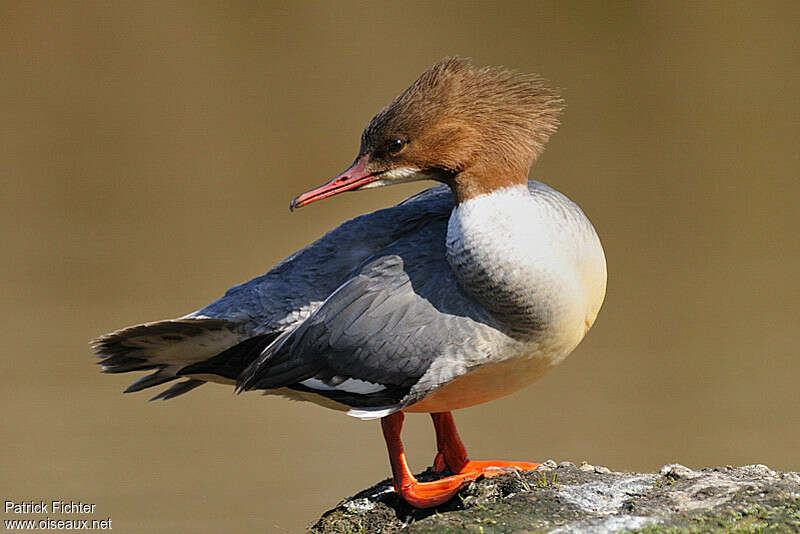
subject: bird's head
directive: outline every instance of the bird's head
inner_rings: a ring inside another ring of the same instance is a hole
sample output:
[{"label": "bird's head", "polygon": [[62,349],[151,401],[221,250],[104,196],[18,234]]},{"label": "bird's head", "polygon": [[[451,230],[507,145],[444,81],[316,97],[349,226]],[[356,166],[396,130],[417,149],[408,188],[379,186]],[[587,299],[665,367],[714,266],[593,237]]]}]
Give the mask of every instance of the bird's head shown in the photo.
[{"label": "bird's head", "polygon": [[540,77],[515,73],[502,68],[490,67],[476,68],[467,59],[447,58],[430,67],[407,89],[372,119],[363,132],[358,156],[350,167],[325,184],[296,197],[291,204],[291,209],[344,192],[421,180],[434,180],[448,184],[452,189],[458,202],[497,188],[525,182],[530,166],[558,125],[558,115],[564,103],[556,92],[546,87]]}]

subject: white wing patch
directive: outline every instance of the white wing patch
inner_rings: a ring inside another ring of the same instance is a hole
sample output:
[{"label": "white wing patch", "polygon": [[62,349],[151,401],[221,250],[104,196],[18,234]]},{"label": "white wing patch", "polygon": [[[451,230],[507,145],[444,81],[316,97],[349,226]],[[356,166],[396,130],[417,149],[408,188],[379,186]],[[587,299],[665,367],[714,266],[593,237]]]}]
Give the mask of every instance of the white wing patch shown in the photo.
[{"label": "white wing patch", "polygon": [[329,385],[315,378],[310,378],[299,383],[305,386],[320,391],[342,391],[350,393],[366,395],[379,392],[387,389],[384,385],[369,382],[358,379],[350,378],[334,386]]},{"label": "white wing patch", "polygon": [[350,409],[346,415],[358,418],[362,420],[372,420],[381,418],[387,416],[400,410],[402,408],[400,404],[392,406],[360,409]]}]

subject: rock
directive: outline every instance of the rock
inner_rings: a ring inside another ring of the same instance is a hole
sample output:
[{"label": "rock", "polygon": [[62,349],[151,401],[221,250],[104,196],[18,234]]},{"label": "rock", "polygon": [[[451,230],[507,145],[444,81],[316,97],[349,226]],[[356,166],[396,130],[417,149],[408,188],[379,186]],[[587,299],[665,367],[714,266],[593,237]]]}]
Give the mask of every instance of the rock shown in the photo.
[{"label": "rock", "polygon": [[[671,477],[675,479],[686,478],[692,478],[699,475],[696,472],[680,464],[669,464],[664,466],[659,470],[659,474],[663,476]],[[720,468],[715,468],[715,471],[722,469]]]},{"label": "rock", "polygon": [[[347,499],[323,515],[309,531],[315,534],[344,534],[354,532],[385,534],[400,532],[412,534],[429,533],[549,533],[556,534],[589,533],[608,534],[620,532],[645,534],[711,532],[800,532],[800,473],[774,471],[763,465],[693,470],[679,464],[666,465],[657,473],[620,473],[586,463],[578,467],[569,462],[556,463],[548,460],[540,469],[525,473],[513,472],[471,483],[455,499],[435,509],[419,510],[412,508],[393,491],[390,481],[386,480]],[[434,480],[440,476],[430,470],[417,476],[422,480]]]}]

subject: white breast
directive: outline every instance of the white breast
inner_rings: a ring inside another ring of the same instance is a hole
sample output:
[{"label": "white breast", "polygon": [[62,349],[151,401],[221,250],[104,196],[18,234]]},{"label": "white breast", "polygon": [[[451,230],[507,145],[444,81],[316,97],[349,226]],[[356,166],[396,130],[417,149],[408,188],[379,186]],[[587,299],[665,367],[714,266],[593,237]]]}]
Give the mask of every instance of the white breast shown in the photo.
[{"label": "white breast", "polygon": [[564,196],[542,184],[534,184],[532,193],[525,185],[506,188],[462,202],[454,209],[448,225],[447,248],[448,260],[462,286],[477,300],[516,338],[536,345],[538,354],[544,349],[556,363],[574,349],[596,317],[605,294],[606,274],[605,258],[598,238],[591,224],[578,207]]}]

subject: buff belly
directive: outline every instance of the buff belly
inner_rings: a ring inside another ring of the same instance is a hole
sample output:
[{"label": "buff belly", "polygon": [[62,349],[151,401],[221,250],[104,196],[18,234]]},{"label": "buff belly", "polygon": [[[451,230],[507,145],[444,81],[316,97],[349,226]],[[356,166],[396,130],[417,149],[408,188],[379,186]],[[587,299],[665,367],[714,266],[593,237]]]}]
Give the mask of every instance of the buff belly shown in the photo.
[{"label": "buff belly", "polygon": [[420,401],[404,409],[403,411],[429,413],[451,411],[487,402],[513,393],[525,387],[543,376],[553,366],[553,360],[546,358],[517,358],[498,363],[484,365],[477,369],[444,385]]}]

